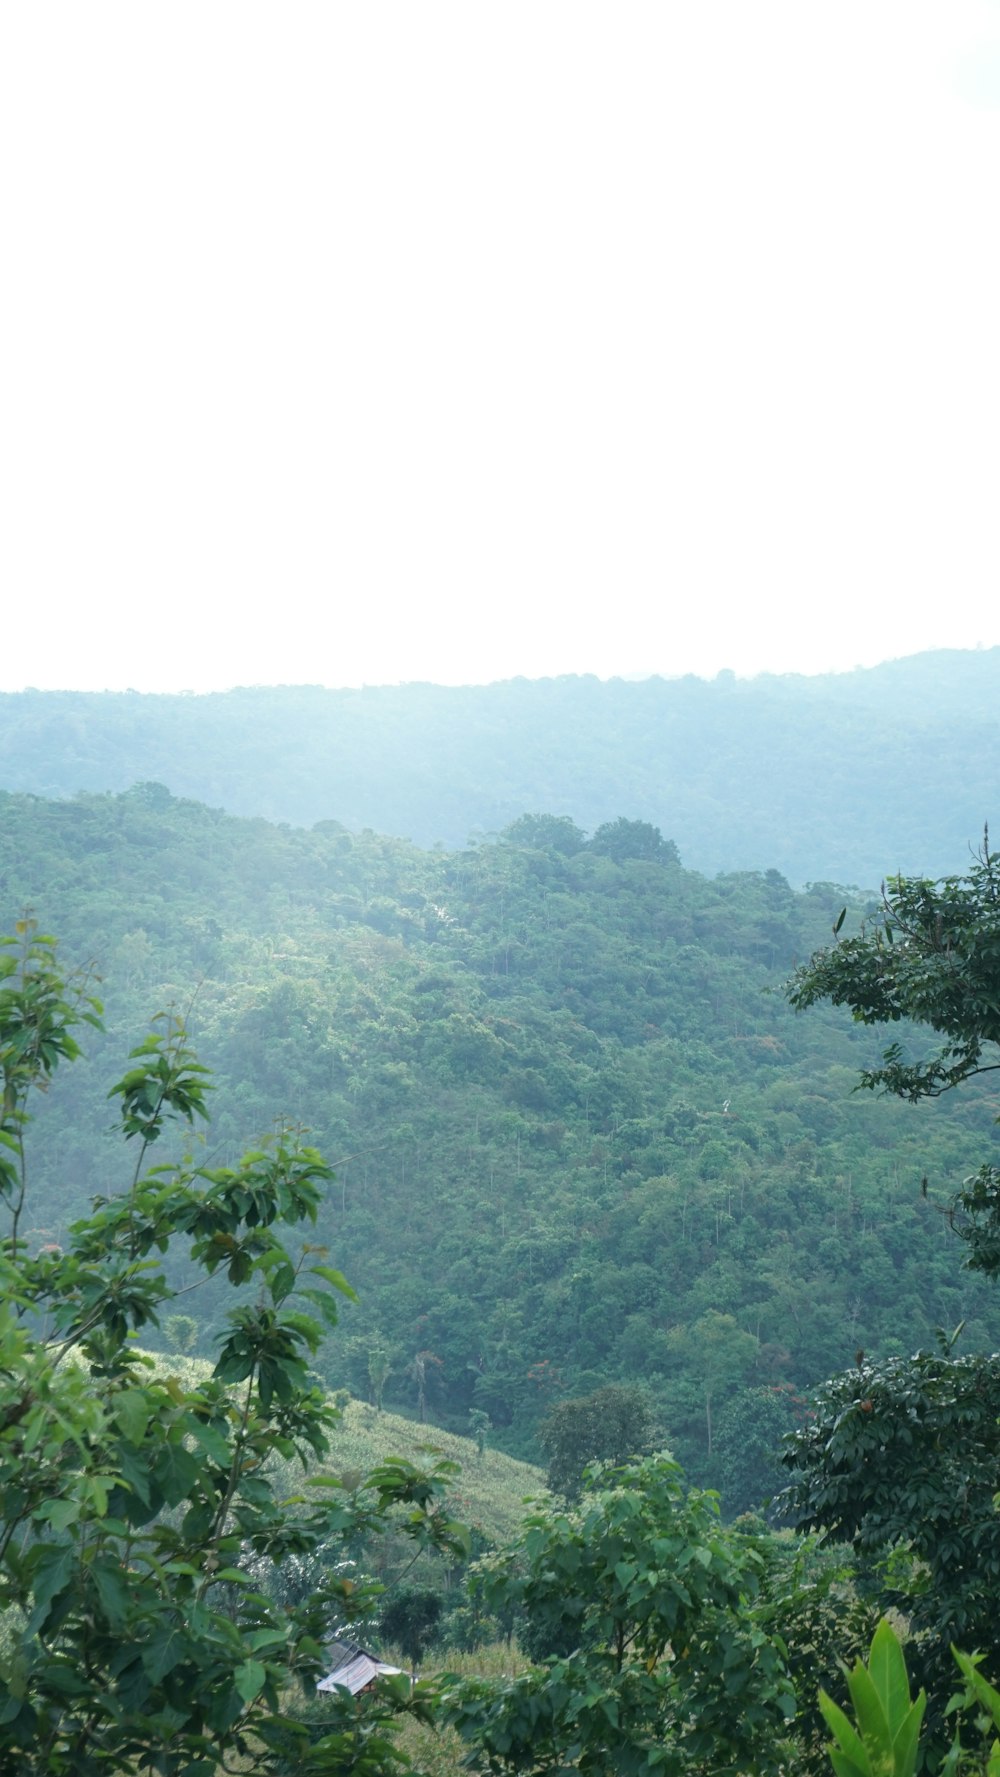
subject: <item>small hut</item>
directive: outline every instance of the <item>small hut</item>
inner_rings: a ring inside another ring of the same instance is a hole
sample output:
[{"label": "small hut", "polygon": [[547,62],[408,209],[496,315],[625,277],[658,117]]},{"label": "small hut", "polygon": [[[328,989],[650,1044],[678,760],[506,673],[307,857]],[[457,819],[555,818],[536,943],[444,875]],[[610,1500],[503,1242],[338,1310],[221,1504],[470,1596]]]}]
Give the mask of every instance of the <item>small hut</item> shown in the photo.
[{"label": "small hut", "polygon": [[353,1697],[364,1694],[380,1675],[398,1675],[402,1669],[381,1660],[357,1644],[349,1641],[336,1641],[327,1646],[332,1662],[331,1670],[317,1685],[317,1693],[327,1693],[338,1687],[346,1687]]}]

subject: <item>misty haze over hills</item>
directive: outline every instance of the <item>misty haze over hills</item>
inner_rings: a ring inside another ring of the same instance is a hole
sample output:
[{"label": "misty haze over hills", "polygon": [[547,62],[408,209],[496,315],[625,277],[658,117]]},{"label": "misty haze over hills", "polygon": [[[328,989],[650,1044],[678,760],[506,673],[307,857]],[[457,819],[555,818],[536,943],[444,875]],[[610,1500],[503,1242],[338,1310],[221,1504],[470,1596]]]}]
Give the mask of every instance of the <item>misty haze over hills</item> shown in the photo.
[{"label": "misty haze over hills", "polygon": [[839,675],[628,681],[570,677],[454,689],[421,684],[351,690],[302,687],[250,688],[200,696],[36,691],[0,695],[0,786],[49,796],[128,788],[135,781],[161,781],[172,791],[236,813],[303,825],[332,820],[451,849],[500,830],[526,810],[567,814],[587,831],[623,812],[652,822],[677,843],[685,864],[703,871],[777,867],[796,885],[810,879],[876,885],[888,869],[933,876],[961,869],[991,812],[1000,772],[1000,648],[979,651],[937,651]]}]

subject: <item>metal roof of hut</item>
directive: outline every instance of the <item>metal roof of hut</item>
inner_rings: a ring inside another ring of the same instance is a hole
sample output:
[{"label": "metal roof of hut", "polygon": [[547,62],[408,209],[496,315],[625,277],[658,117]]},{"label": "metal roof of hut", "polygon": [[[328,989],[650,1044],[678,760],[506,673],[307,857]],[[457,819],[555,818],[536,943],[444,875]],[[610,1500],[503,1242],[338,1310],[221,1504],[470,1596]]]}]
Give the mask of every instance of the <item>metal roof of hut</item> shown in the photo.
[{"label": "metal roof of hut", "polygon": [[333,1663],[331,1671],[317,1684],[317,1692],[329,1692],[339,1686],[345,1686],[354,1697],[365,1690],[378,1676],[399,1674],[401,1669],[380,1659],[355,1643],[343,1641],[331,1643],[328,1650]]}]

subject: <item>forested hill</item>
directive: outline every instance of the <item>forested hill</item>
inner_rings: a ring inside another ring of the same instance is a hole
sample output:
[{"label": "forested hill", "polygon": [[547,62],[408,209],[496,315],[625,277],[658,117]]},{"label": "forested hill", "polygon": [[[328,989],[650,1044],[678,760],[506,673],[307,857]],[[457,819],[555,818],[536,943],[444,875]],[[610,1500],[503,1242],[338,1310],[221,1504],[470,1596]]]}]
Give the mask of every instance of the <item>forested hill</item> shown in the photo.
[{"label": "forested hill", "polygon": [[[998,1343],[998,1299],[966,1272],[940,1206],[953,1184],[980,1162],[995,1108],[981,1090],[919,1110],[850,1093],[857,1067],[875,1058],[880,1036],[827,1009],[795,1018],[776,989],[793,963],[826,939],[843,899],[826,886],[796,895],[775,870],[707,879],[680,866],[673,846],[642,823],[614,822],[587,845],[569,820],[521,819],[501,841],[450,854],[326,825],[308,831],[230,817],[151,787],[64,802],[0,794],[0,916],[7,931],[29,902],[68,960],[99,962],[109,1030],[37,1109],[37,1170],[44,1208],[32,1237],[54,1242],[91,1195],[123,1185],[108,1127],[107,1085],[158,1007],[190,1005],[190,1031],[219,1085],[207,1152],[224,1163],[283,1113],[308,1125],[337,1170],[318,1234],[362,1295],[322,1361],[330,1381],[366,1393],[374,1352],[389,1354],[387,1401],[414,1411],[420,1372],[431,1417],[466,1430],[471,1408],[490,1414],[497,1443],[537,1459],[534,1426],[555,1399],[620,1379],[647,1385],[663,1432],[697,1477],[722,1483],[733,1500],[761,1494],[754,1453],[797,1408],[796,1391],[866,1351],[901,1352],[967,1317],[974,1346]],[[210,1292],[190,1297],[209,1355],[218,1306]]]},{"label": "forested hill", "polygon": [[204,697],[30,691],[0,696],[0,786],[52,796],[127,788],[135,781],[161,781],[173,792],[239,813],[307,826],[324,819],[453,848],[501,830],[526,809],[563,812],[588,831],[622,813],[653,822],[676,841],[685,864],[706,871],[774,867],[796,884],[822,879],[876,886],[888,870],[936,876],[964,865],[969,838],[981,834],[1000,776],[1000,650],[930,653],[843,675],[627,681],[572,677],[457,689],[421,685],[334,691],[315,688],[248,689]]}]

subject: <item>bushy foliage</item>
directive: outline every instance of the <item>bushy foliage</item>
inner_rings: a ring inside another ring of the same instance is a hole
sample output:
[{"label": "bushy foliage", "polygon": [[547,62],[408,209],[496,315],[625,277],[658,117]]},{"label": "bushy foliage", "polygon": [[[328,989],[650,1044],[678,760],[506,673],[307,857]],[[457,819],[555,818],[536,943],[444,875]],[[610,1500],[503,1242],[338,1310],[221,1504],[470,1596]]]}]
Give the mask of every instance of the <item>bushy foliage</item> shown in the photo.
[{"label": "bushy foliage", "polygon": [[790,1730],[796,1747],[788,1766],[799,1777],[817,1777],[826,1770],[825,1727],[817,1691],[838,1686],[845,1663],[864,1654],[877,1623],[878,1612],[867,1596],[859,1565],[844,1547],[825,1546],[819,1537],[770,1532],[747,1516],[737,1521],[734,1530],[756,1550],[760,1565],[752,1610],[755,1623],[766,1634],[779,1640],[796,1696],[796,1715]]},{"label": "bushy foliage", "polygon": [[861,1366],[828,1381],[816,1392],[812,1417],[791,1436],[784,1459],[791,1477],[783,1505],[795,1522],[851,1543],[862,1557],[883,1563],[882,1599],[905,1610],[914,1636],[913,1660],[932,1698],[931,1721],[938,1728],[953,1679],[950,1644],[979,1649],[1000,1667],[1000,1628],[995,1607],[1000,1580],[1000,1523],[995,1504],[1000,1457],[1000,1359],[995,1356],[955,1357],[946,1346],[943,1350]]},{"label": "bushy foliage", "polygon": [[[784,1501],[796,1521],[852,1542],[861,1553],[883,1559],[883,1597],[903,1603],[915,1633],[913,1656],[929,1693],[928,1726],[940,1746],[953,1669],[948,1646],[955,1641],[1000,1658],[996,1603],[1000,1574],[1000,1531],[995,1502],[1000,1445],[1000,1360],[995,1356],[956,1357],[952,1350],[961,1325],[950,1338],[939,1332],[938,1349],[872,1362],[859,1348],[854,1369],[831,1379],[817,1393],[813,1415],[792,1437],[785,1458],[793,1476]],[[841,937],[845,914],[834,924],[835,941],[796,972],[787,990],[800,1009],[824,1000],[849,1007],[859,1024],[894,1025],[910,1018],[933,1033],[937,1045],[927,1057],[914,1056],[913,1045],[894,1041],[860,1077],[860,1085],[914,1104],[933,1099],[1000,1067],[1000,879],[987,835],[966,876],[936,882],[895,877],[885,886],[880,910],[859,932]],[[1000,1200],[994,1167],[988,1162],[955,1194],[950,1217],[968,1246],[967,1266],[993,1276],[1000,1270]]]},{"label": "bushy foliage", "polygon": [[763,1569],[754,1546],[723,1531],[712,1496],[684,1490],[677,1465],[662,1455],[625,1469],[593,1470],[578,1513],[545,1506],[530,1515],[517,1543],[481,1570],[477,1588],[487,1609],[516,1605],[531,1629],[536,1670],[506,1685],[456,1687],[445,1699],[446,1712],[463,1735],[473,1768],[498,1774],[567,1770],[635,1777],[641,1772],[775,1775],[780,1771],[796,1706],[780,1643],[758,1627],[749,1604]]},{"label": "bushy foliage", "polygon": [[987,836],[966,877],[949,876],[939,882],[895,876],[884,885],[880,910],[857,934],[840,938],[842,917],[834,928],[838,943],[817,954],[794,975],[788,995],[799,1010],[821,999],[848,1005],[859,1022],[885,1025],[909,1018],[928,1026],[944,1038],[943,1047],[930,1061],[907,1063],[894,1043],[884,1055],[883,1066],[865,1071],[862,1083],[915,1101],[936,1095],[996,1065],[983,1059],[984,1045],[1000,1043],[1000,1013],[996,996],[1000,979],[1000,876]]},{"label": "bushy foliage", "polygon": [[825,1691],[820,1692],[819,1704],[832,1739],[827,1753],[838,1777],[914,1777],[919,1770],[936,1777],[1000,1777],[1000,1693],[981,1672],[982,1656],[951,1649],[963,1683],[948,1705],[954,1731],[947,1751],[934,1748],[922,1732],[928,1698],[923,1688],[913,1697],[904,1650],[892,1624],[884,1618],[875,1629],[867,1662],[858,1656],[851,1667],[842,1667],[855,1720]]},{"label": "bushy foliage", "polygon": [[561,1401],[549,1412],[539,1428],[539,1441],[548,1458],[548,1487],[574,1501],[580,1496],[585,1468],[595,1462],[608,1462],[616,1467],[644,1453],[648,1446],[651,1418],[650,1403],[644,1391],[633,1386],[609,1384],[587,1396]]},{"label": "bushy foliage", "polygon": [[380,1613],[380,1630],[384,1641],[400,1650],[415,1670],[421,1664],[425,1653],[440,1637],[445,1604],[440,1592],[422,1584],[397,1587],[383,1604]]},{"label": "bushy foliage", "polygon": [[[78,1058],[75,1026],[99,1026],[101,1007],[87,983],[67,983],[49,940],[25,921],[0,950],[0,1196],[6,1216],[0,1263],[0,1607],[8,1632],[0,1654],[0,1770],[23,1777],[116,1777],[138,1771],[212,1777],[229,1752],[265,1773],[293,1756],[300,1772],[360,1774],[385,1770],[385,1709],[360,1720],[340,1696],[329,1701],[323,1734],[315,1741],[294,1708],[324,1670],[323,1642],[333,1627],[364,1614],[374,1600],[341,1563],[295,1600],[280,1601],[259,1585],[260,1563],[276,1568],[352,1537],[376,1535],[398,1512],[416,1545],[464,1549],[464,1537],[440,1510],[445,1474],[387,1461],[354,1490],[305,1483],[291,1499],[280,1496],[270,1468],[275,1455],[304,1467],[326,1451],[336,1414],[307,1368],[349,1287],[314,1244],[292,1253],[287,1231],[314,1222],[329,1168],[287,1127],[232,1167],[198,1166],[190,1156],[147,1163],[173,1120],[187,1131],[206,1114],[207,1077],[172,1016],[132,1052],[129,1069],[111,1089],[121,1133],[137,1152],[130,1183],[70,1227],[66,1246],[32,1249],[27,1139],[35,1094],[48,1090],[58,1064]],[[134,1344],[137,1330],[155,1326],[174,1295],[162,1261],[174,1241],[186,1243],[197,1277],[222,1276],[236,1291],[213,1374],[193,1386],[155,1368]]]}]

